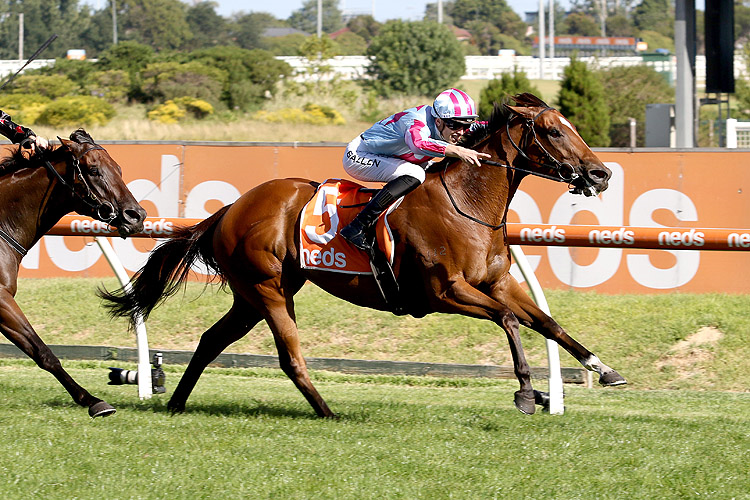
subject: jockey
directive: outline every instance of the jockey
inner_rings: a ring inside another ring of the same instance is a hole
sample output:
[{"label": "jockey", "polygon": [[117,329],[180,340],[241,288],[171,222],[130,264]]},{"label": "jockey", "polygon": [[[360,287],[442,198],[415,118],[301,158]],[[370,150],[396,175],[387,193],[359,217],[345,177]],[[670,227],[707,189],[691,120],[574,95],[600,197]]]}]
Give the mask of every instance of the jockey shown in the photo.
[{"label": "jockey", "polygon": [[36,148],[47,148],[49,144],[47,140],[38,136],[30,129],[14,123],[8,114],[0,109],[0,133],[8,138],[14,144],[21,144],[23,148],[30,149],[34,153]]},{"label": "jockey", "polygon": [[354,178],[363,181],[386,183],[349,225],[340,230],[341,236],[359,249],[369,252],[373,244],[369,229],[373,227],[379,216],[396,200],[417,188],[425,179],[425,171],[433,158],[456,157],[468,163],[479,166],[481,159],[491,155],[458,146],[457,142],[476,120],[477,116],[475,103],[470,96],[458,89],[448,89],[437,96],[432,105],[421,105],[398,113],[378,122],[349,143],[343,158],[344,170]]}]

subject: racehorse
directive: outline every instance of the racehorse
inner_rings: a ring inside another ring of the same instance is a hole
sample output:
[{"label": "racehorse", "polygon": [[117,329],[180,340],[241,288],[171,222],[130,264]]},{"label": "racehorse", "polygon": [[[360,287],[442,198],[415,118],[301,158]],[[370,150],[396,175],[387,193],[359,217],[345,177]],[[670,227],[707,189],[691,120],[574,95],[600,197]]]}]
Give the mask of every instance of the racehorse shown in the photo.
[{"label": "racehorse", "polygon": [[[560,113],[529,93],[515,96],[516,105],[496,105],[489,121],[467,135],[465,144],[492,156],[481,168],[454,159],[428,174],[422,186],[407,196],[388,218],[395,242],[393,270],[401,290],[401,310],[417,318],[435,312],[459,314],[493,321],[506,332],[520,389],[515,394],[514,403],[521,412],[531,414],[541,393],[533,390],[519,334],[520,323],[556,341],[588,369],[599,372],[601,385],[622,385],[626,380],[577,342],[533,302],[509,272],[511,261],[504,226],[511,199],[525,175],[536,175],[568,184],[573,193],[593,196],[606,189],[611,172],[590,149],[573,126]],[[205,367],[232,343],[243,337],[259,320],[265,320],[273,333],[282,370],[287,374],[320,417],[335,417],[311,382],[300,349],[292,296],[309,280],[331,294],[358,305],[383,310],[390,310],[372,275],[353,275],[301,268],[299,239],[301,209],[314,195],[318,183],[303,179],[280,179],[261,184],[195,226],[177,229],[173,238],[156,248],[131,281],[131,292],[99,290],[113,316],[147,315],[162,301],[179,290],[194,263],[201,261],[232,289],[234,303],[228,312],[203,334],[195,352],[167,407],[174,412],[184,411],[187,400]]]},{"label": "racehorse", "polygon": [[17,289],[18,270],[23,256],[63,216],[72,211],[95,218],[117,228],[123,238],[142,230],[146,212],[134,198],[123,181],[121,167],[84,130],[80,129],[70,135],[70,140],[60,139],[61,146],[38,151],[34,156],[26,157],[21,147],[0,162],[0,266],[0,329],[4,335],[43,369],[53,374],[78,404],[88,408],[90,417],[106,416],[115,412],[115,408],[100,399],[96,398],[75,382],[62,366],[59,360],[37,334],[14,299]]}]

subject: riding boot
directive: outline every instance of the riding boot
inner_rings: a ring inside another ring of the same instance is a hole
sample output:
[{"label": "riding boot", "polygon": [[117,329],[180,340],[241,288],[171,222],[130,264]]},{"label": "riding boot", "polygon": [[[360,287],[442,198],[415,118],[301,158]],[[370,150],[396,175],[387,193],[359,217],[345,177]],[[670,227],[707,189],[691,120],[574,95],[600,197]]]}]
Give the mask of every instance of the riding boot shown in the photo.
[{"label": "riding boot", "polygon": [[382,189],[378,191],[360,213],[348,225],[341,229],[340,235],[357,248],[369,253],[373,245],[374,237],[370,230],[375,224],[379,216],[396,200],[412,191],[421,184],[421,180],[409,175],[404,175],[385,184]]}]

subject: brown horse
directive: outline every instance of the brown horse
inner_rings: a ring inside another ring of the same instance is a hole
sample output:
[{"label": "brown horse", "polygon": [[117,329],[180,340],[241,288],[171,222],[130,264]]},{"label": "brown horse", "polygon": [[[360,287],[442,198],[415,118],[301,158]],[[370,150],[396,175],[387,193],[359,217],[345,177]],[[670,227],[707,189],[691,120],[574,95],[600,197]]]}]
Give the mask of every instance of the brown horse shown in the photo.
[{"label": "brown horse", "polygon": [[106,416],[115,412],[113,407],[92,395],[76,383],[64,369],[58,359],[36,333],[14,299],[17,289],[18,270],[23,256],[61,217],[72,211],[93,217],[116,227],[122,237],[141,231],[146,213],[134,198],[122,180],[120,166],[82,129],[72,133],[69,140],[60,139],[61,146],[40,151],[30,158],[25,157],[21,147],[0,163],[0,268],[0,329],[4,335],[45,370],[53,374],[70,394],[75,402],[88,408],[91,417]]},{"label": "brown horse", "polygon": [[[529,93],[515,96],[516,106],[496,106],[489,123],[468,135],[467,146],[492,154],[487,166],[477,167],[456,160],[427,175],[427,180],[388,217],[397,250],[393,268],[401,290],[401,308],[417,318],[435,312],[459,314],[493,321],[507,333],[520,390],[515,393],[515,406],[526,414],[534,413],[536,391],[532,390],[529,368],[520,343],[519,322],[560,344],[588,369],[598,371],[602,385],[620,385],[626,380],[572,338],[556,322],[541,311],[509,273],[510,254],[503,228],[510,201],[523,177],[533,174],[570,184],[572,192],[593,195],[605,190],[611,173],[585,143],[571,124],[557,111]],[[317,184],[303,179],[282,179],[261,184],[199,224],[178,230],[172,239],[158,247],[132,281],[132,291],[102,292],[113,315],[149,314],[155,306],[178,290],[194,262],[200,260],[227,283],[235,296],[232,308],[204,334],[167,407],[180,412],[205,367],[232,343],[244,336],[261,319],[272,329],[282,368],[321,417],[335,416],[311,383],[300,348],[292,296],[309,280],[330,293],[358,305],[383,310],[389,309],[372,276],[343,274],[301,268],[298,238],[301,208],[314,196]]]}]

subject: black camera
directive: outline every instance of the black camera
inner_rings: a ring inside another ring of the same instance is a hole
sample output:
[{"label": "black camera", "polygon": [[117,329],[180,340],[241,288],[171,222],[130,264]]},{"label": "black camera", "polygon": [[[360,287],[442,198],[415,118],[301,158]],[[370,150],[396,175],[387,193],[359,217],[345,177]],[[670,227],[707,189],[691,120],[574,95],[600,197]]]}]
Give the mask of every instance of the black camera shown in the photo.
[{"label": "black camera", "polygon": [[[166,392],[165,383],[166,375],[162,368],[163,362],[163,357],[162,353],[158,352],[153,355],[151,374],[152,386],[153,393],[160,394]],[[139,375],[137,371],[118,368],[110,367],[109,380],[108,385],[114,385],[137,384]]]}]

